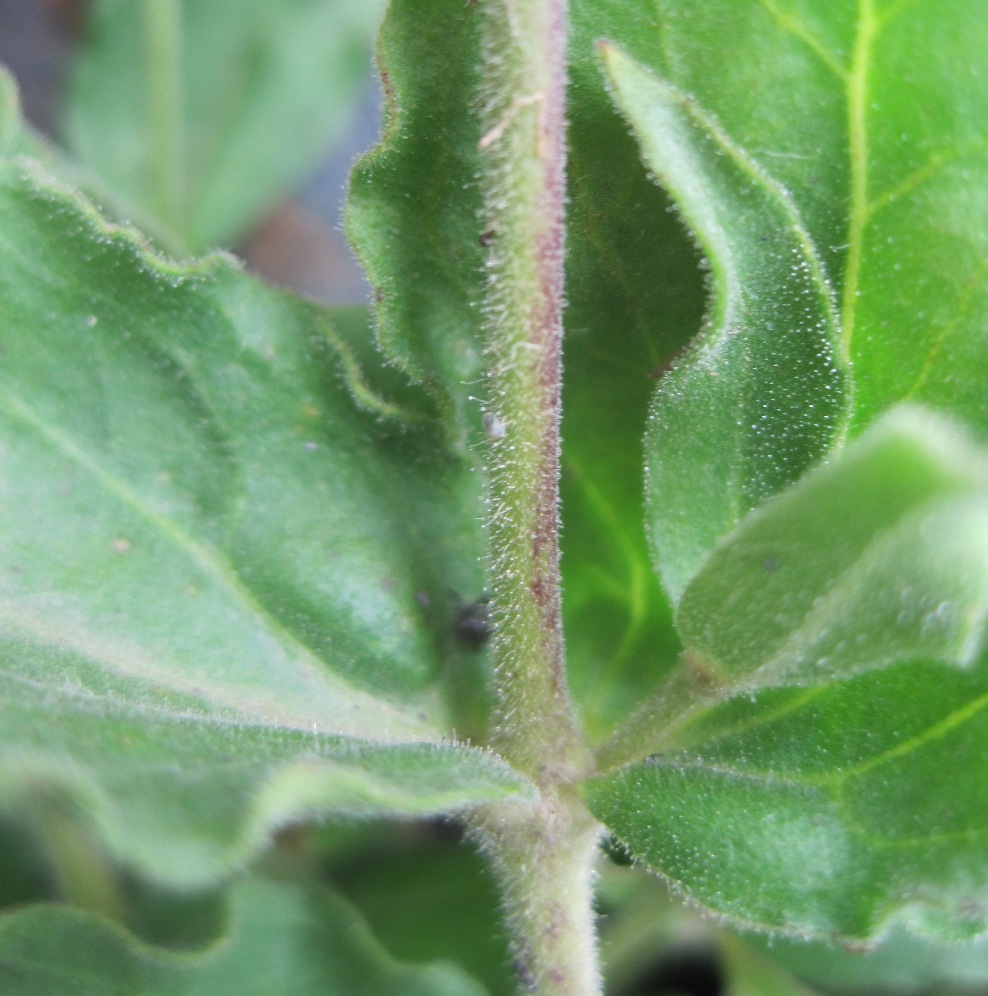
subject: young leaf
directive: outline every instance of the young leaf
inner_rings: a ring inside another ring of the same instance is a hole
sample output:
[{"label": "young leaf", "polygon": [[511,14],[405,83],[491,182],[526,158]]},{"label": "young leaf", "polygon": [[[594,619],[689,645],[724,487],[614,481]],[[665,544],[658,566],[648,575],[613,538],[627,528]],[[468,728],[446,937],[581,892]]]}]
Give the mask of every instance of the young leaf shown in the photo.
[{"label": "young leaf", "polygon": [[[814,935],[874,936],[889,917],[906,911],[919,930],[959,937],[983,929],[981,839],[988,829],[980,784],[985,668],[983,645],[988,599],[988,468],[986,456],[933,416],[905,409],[888,415],[838,457],[753,513],[715,550],[683,594],[678,619],[690,663],[700,671],[707,701],[746,690],[750,694],[718,707],[697,703],[681,716],[643,716],[636,748],[650,757],[590,785],[591,809],[636,853],[716,911],[757,927]],[[811,688],[753,694],[771,685]]]},{"label": "young leaf", "polygon": [[0,720],[5,805],[51,786],[68,790],[119,856],[164,880],[200,883],[218,878],[261,846],[273,825],[326,811],[414,814],[460,808],[516,792],[522,783],[498,761],[473,749],[440,743],[454,731],[442,652],[453,621],[448,592],[479,589],[475,485],[466,466],[445,453],[435,432],[391,409],[363,412],[354,401],[346,369],[327,338],[325,312],[259,286],[221,256],[184,268],[150,254],[132,233],[113,227],[30,163],[7,162],[0,173],[0,299],[5,320],[0,373],[0,618],[9,706]]},{"label": "young leaf", "polygon": [[923,658],[969,668],[980,654],[988,598],[988,459],[940,421],[920,411],[901,409],[889,414],[829,465],[814,472],[750,515],[708,558],[681,598],[677,622],[688,652],[701,658],[708,684],[724,692],[776,685],[811,685],[911,659]]},{"label": "young leaf", "polygon": [[646,445],[650,466],[648,493],[656,562],[667,590],[675,601],[713,543],[760,501],[784,488],[821,457],[843,429],[845,375],[839,353],[837,321],[830,288],[817,251],[788,192],[771,178],[693,98],[660,80],[611,45],[601,49],[616,100],[635,130],[648,165],[674,196],[707,253],[715,297],[708,330],[682,361],[674,365],[660,384],[651,415]]},{"label": "young leaf", "polygon": [[6,996],[23,996],[70,991],[81,996],[127,996],[137,992],[177,996],[212,996],[230,993],[263,996],[274,993],[291,993],[297,996],[388,996],[397,992],[419,996],[484,996],[484,988],[452,964],[411,965],[396,963],[376,941],[351,905],[327,890],[254,880],[239,885],[235,892],[234,935],[230,943],[196,956],[178,956],[148,949],[110,923],[81,911],[50,905],[31,907],[0,918],[0,988]]},{"label": "young leaf", "polygon": [[368,71],[367,47],[382,5],[374,0],[336,0],[332,3],[256,0],[215,2],[102,0],[92,6],[86,44],[71,81],[64,129],[70,150],[114,190],[169,227],[173,236],[192,251],[233,242],[279,197],[296,185],[347,124]]}]

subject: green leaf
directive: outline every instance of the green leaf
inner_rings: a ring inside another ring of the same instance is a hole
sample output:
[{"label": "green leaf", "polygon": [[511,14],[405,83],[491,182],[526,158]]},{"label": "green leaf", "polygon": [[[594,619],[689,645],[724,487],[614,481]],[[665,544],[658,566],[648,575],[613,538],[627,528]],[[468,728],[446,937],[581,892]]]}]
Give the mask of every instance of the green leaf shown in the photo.
[{"label": "green leaf", "polygon": [[666,194],[641,170],[639,150],[604,87],[595,45],[597,12],[574,4],[570,66],[569,183],[566,332],[564,348],[562,503],[565,523],[562,536],[567,664],[572,688],[591,736],[603,735],[651,689],[658,674],[674,665],[681,647],[674,630],[669,602],[654,572],[641,513],[644,484],[641,439],[656,381],[669,359],[700,328],[705,294],[693,247],[670,209]]},{"label": "green leaf", "polygon": [[[706,980],[715,972],[724,996],[813,996],[812,991],[762,953],[671,897],[665,884],[640,873],[636,868],[605,865],[600,869],[599,906],[602,912],[602,952],[608,993],[666,992],[674,977]],[[659,990],[658,978],[665,984]]]},{"label": "green leaf", "polygon": [[711,554],[682,596],[677,621],[687,650],[701,658],[706,682],[724,692],[775,685],[811,685],[911,659],[925,658],[963,667],[971,666],[981,651],[988,599],[988,458],[941,421],[920,411],[901,409],[889,414],[829,465],[807,475],[791,489],[754,512]]},{"label": "green leaf", "polygon": [[436,432],[418,419],[406,424],[395,409],[362,411],[352,396],[352,370],[331,345],[326,312],[262,287],[221,256],[185,268],[152,255],[133,233],[114,227],[28,162],[0,170],[0,307],[6,322],[0,336],[0,634],[8,705],[0,719],[3,807],[19,806],[52,788],[68,791],[117,856],[165,881],[200,884],[220,878],[263,846],[273,826],[330,811],[416,815],[456,809],[511,795],[522,787],[518,777],[486,753],[444,742],[455,730],[451,591],[478,591],[476,485],[466,465],[445,453]]},{"label": "green leaf", "polygon": [[981,73],[988,32],[976,0],[964,0],[940,11],[922,4],[860,2],[844,82],[849,134],[842,137],[850,165],[847,252],[843,293],[843,332],[855,367],[855,423],[862,426],[899,399],[914,399],[960,415],[988,439],[988,353],[984,331],[988,317],[988,232],[981,220],[987,208],[988,146],[981,123],[988,110],[988,82]]},{"label": "green leaf", "polygon": [[241,884],[235,892],[234,935],[230,943],[196,957],[171,955],[142,946],[114,926],[90,914],[59,906],[35,906],[0,919],[0,989],[8,996],[41,996],[71,991],[82,996],[130,996],[136,992],[166,996],[238,994],[265,996],[275,993],[321,996],[388,996],[397,992],[427,996],[483,996],[484,988],[452,964],[406,965],[395,962],[378,944],[353,908],[330,891],[255,880]]},{"label": "green leaf", "polygon": [[361,913],[376,936],[392,955],[403,961],[454,961],[498,996],[512,996],[517,992],[509,949],[500,920],[499,899],[483,856],[457,836],[448,825],[424,826],[414,837],[405,832],[400,840],[392,838],[372,848],[349,849],[335,856],[328,867],[329,879]]},{"label": "green leaf", "polygon": [[482,394],[479,302],[482,294],[484,247],[480,222],[481,194],[477,181],[480,126],[474,107],[479,87],[479,20],[473,6],[453,0],[399,0],[390,5],[379,37],[378,62],[386,99],[384,133],[380,144],[358,163],[352,175],[347,210],[347,230],[374,289],[379,340],[386,355],[418,383],[427,385],[437,398],[459,445],[481,438],[479,408],[469,395]]},{"label": "green leaf", "polygon": [[[570,682],[592,735],[601,736],[648,689],[663,658],[670,666],[679,650],[668,603],[652,572],[640,514],[642,477],[640,441],[657,372],[665,358],[695,332],[702,310],[702,287],[688,241],[665,209],[666,197],[638,168],[638,152],[603,88],[592,43],[582,57],[576,45],[569,107],[572,154],[566,318],[563,477],[565,614]],[[457,0],[399,1],[390,6],[382,32],[379,61],[387,96],[387,126],[381,145],[359,163],[352,178],[347,227],[374,286],[379,337],[387,355],[434,394],[460,447],[471,447],[482,440],[480,414],[485,400],[479,311],[489,235],[481,231],[477,119],[479,41],[476,9]],[[656,214],[657,221],[642,231],[640,214]],[[601,146],[609,149],[606,162],[597,155]]]},{"label": "green leaf", "polygon": [[656,563],[668,592],[675,601],[707,552],[749,509],[786,486],[817,461],[843,430],[845,374],[838,347],[838,329],[832,294],[820,257],[792,199],[696,100],[660,79],[610,45],[601,48],[615,99],[634,129],[649,167],[672,194],[704,249],[712,273],[714,301],[707,329],[691,351],[663,377],[652,409],[648,437],[650,518]]},{"label": "green leaf", "polygon": [[92,8],[85,49],[72,77],[64,128],[70,150],[114,190],[166,225],[191,250],[233,242],[261,217],[274,201],[298,184],[347,125],[369,71],[367,47],[382,6],[375,0],[220,0],[204,4],[189,0],[169,0],[165,3],[101,0]]},{"label": "green leaf", "polygon": [[985,678],[988,659],[968,671],[948,669],[926,659],[805,690],[767,690],[723,704],[678,734],[676,748],[593,783],[587,792],[593,809],[641,859],[674,882],[693,900],[747,926],[833,940],[838,937],[872,941],[897,920],[912,933],[946,940],[970,939],[988,928],[984,851],[988,833],[988,770],[983,745],[988,734],[988,695]]},{"label": "green leaf", "polygon": [[760,943],[774,959],[793,972],[830,992],[859,992],[903,996],[935,993],[939,996],[971,996],[984,991],[988,980],[988,940],[983,937],[966,943],[938,943],[916,936],[900,925],[882,938],[881,943],[863,950],[853,950],[832,944],[799,942],[781,938],[774,939],[769,950],[765,942]]},{"label": "green leaf", "polygon": [[[986,889],[981,841],[988,828],[981,784],[985,662],[982,654],[988,602],[988,469],[985,455],[933,416],[908,409],[889,414],[834,460],[751,514],[711,555],[682,597],[678,621],[687,649],[687,664],[700,672],[702,693],[679,716],[646,715],[635,742],[648,759],[591,783],[588,795],[593,810],[633,851],[705,905],[748,925],[816,936],[872,937],[903,910],[918,930],[945,936],[972,935],[988,925],[981,897]],[[719,706],[710,702],[741,691],[749,694]],[[755,693],[762,688],[796,685],[806,689]]]},{"label": "green leaf", "polygon": [[983,265],[988,235],[983,224],[988,149],[980,125],[988,109],[988,83],[978,69],[988,37],[976,0],[960,0],[948,9],[884,0],[832,5],[824,0],[714,0],[701,6],[680,0],[657,0],[646,18],[636,6],[610,0],[582,0],[574,17],[592,22],[592,37],[609,39],[718,123],[747,156],[790,195],[838,301],[842,342],[854,366],[854,431],[900,400],[914,399],[957,414],[986,434],[988,408],[983,389],[988,370],[983,331],[988,300]]}]

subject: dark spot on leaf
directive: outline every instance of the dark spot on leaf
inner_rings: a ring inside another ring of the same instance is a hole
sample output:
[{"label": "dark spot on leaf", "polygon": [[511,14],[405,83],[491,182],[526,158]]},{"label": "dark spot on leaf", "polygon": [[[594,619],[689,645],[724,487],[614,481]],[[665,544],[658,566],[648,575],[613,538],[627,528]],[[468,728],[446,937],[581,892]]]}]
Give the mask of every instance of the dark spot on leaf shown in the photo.
[{"label": "dark spot on leaf", "polygon": [[615,864],[619,866],[630,866],[633,861],[633,857],[631,853],[619,839],[611,833],[604,838],[601,848],[610,860]]},{"label": "dark spot on leaf", "polygon": [[454,626],[455,635],[459,641],[474,649],[481,649],[489,640],[492,632],[488,599],[486,595],[477,601],[465,604],[460,607],[457,613]]}]

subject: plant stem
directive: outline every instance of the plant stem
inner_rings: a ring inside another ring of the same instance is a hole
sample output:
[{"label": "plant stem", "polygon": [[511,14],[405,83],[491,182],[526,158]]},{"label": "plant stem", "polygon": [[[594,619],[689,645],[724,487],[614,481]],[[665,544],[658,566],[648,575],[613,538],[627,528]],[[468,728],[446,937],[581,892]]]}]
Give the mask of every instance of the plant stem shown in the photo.
[{"label": "plant stem", "polygon": [[144,0],[145,53],[148,67],[148,117],[150,128],[150,178],[156,214],[172,233],[182,234],[182,153],[181,6],[179,0]]},{"label": "plant stem", "polygon": [[489,439],[487,504],[497,710],[493,747],[540,788],[540,800],[530,807],[513,804],[481,813],[473,823],[498,875],[522,986],[531,993],[579,996],[600,992],[592,904],[592,869],[599,829],[575,789],[587,773],[591,758],[567,690],[562,629],[558,532],[565,160],[566,0],[483,0],[484,130],[480,143],[486,216],[485,241],[490,247],[485,312],[489,384],[484,424]]},{"label": "plant stem", "polygon": [[573,789],[568,792],[546,791],[534,806],[507,805],[489,810],[474,822],[474,832],[491,862],[497,879],[521,991],[542,996],[595,996],[602,992],[593,903],[594,860],[598,853],[600,828]]},{"label": "plant stem", "polygon": [[487,0],[485,14],[486,132],[481,140],[490,252],[486,309],[488,376],[488,525],[491,556],[491,598],[499,707],[498,748],[515,766],[538,781],[547,761],[546,744],[554,744],[554,762],[583,769],[583,739],[566,690],[559,577],[558,502],[563,266],[565,131],[565,0]]}]

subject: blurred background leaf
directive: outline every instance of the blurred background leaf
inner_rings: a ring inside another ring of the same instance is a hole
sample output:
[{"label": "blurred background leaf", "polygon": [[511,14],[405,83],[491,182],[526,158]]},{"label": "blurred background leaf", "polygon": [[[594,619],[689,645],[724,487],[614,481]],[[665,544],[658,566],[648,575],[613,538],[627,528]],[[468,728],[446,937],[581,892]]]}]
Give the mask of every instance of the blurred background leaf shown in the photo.
[{"label": "blurred background leaf", "polygon": [[71,81],[62,125],[68,149],[112,188],[164,224],[180,245],[193,252],[238,241],[274,203],[300,183],[351,121],[369,74],[370,43],[384,4],[378,0],[151,0],[94,0],[85,29],[85,39]]}]

